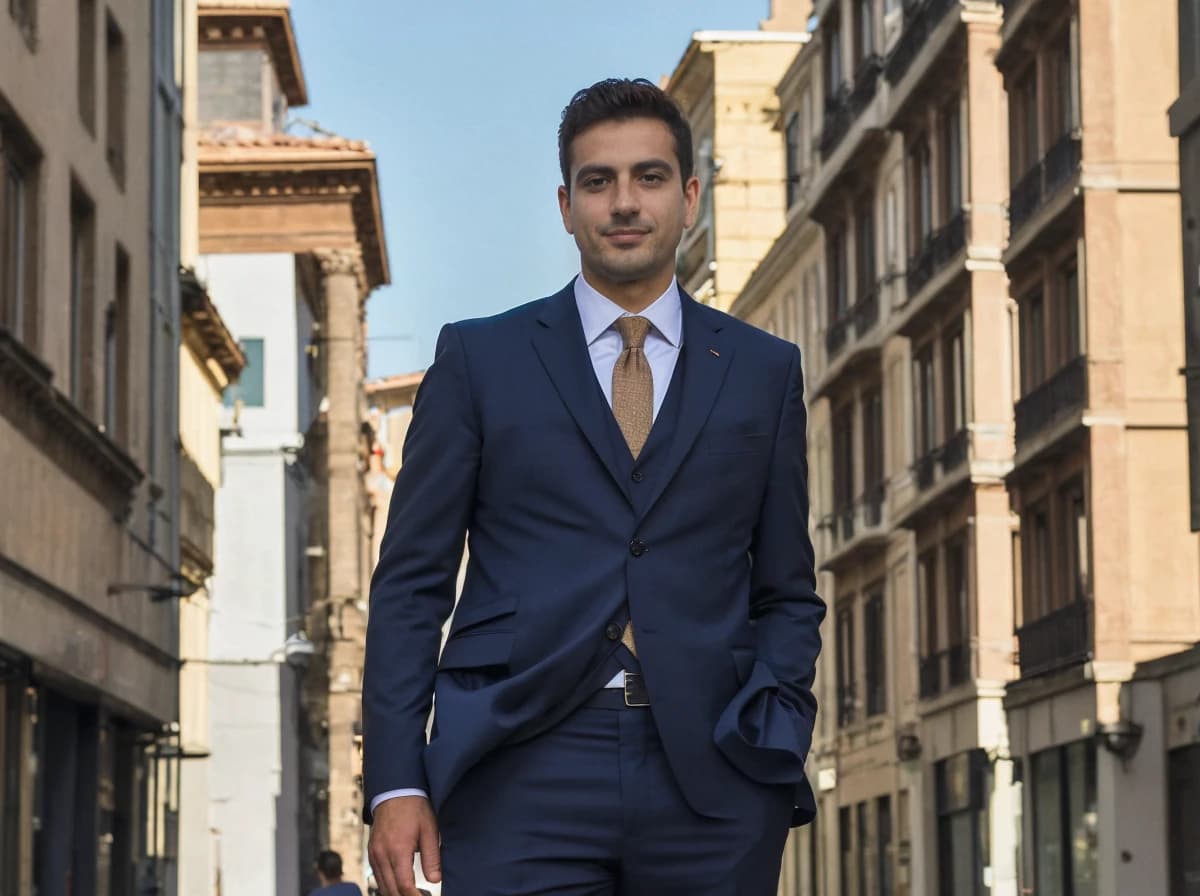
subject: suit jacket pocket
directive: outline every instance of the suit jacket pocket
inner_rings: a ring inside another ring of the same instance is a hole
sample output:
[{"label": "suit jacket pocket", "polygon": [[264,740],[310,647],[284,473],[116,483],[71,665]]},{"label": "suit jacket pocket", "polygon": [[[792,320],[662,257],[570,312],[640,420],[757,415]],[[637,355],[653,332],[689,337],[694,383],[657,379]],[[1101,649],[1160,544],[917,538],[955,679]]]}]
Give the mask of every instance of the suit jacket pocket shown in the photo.
[{"label": "suit jacket pocket", "polygon": [[700,449],[703,453],[714,454],[738,454],[757,453],[762,451],[770,445],[768,433],[716,432],[703,436],[700,445]]},{"label": "suit jacket pocket", "polygon": [[439,670],[464,669],[480,669],[490,667],[507,667],[511,656],[514,635],[512,631],[491,630],[465,634],[453,637],[447,641],[443,649],[439,663]]},{"label": "suit jacket pocket", "polygon": [[469,596],[464,596],[454,610],[450,635],[450,639],[476,632],[503,630],[511,632],[518,602],[515,595],[503,593],[488,600],[476,600]]}]

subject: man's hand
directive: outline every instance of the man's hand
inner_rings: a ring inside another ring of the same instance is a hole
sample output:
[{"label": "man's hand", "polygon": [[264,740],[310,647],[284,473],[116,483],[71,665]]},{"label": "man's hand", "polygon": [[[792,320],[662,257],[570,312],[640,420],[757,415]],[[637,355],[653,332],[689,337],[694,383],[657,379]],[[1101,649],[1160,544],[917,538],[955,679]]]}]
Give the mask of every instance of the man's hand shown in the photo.
[{"label": "man's hand", "polygon": [[434,883],[441,882],[441,866],[439,836],[436,820],[428,800],[420,796],[393,797],[380,804],[373,814],[368,853],[382,896],[420,896],[415,881],[413,866],[415,853],[420,852],[422,870],[426,879]]}]

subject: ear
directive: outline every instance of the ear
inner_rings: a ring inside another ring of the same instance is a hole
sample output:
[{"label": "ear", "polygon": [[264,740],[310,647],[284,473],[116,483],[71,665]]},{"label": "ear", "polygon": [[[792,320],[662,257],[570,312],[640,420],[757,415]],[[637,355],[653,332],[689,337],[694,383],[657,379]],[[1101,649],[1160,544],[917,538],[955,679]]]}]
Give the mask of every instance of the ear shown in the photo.
[{"label": "ear", "polygon": [[564,186],[559,186],[557,191],[560,210],[564,227],[567,233],[573,235],[574,232],[570,214],[570,204],[571,200],[569,190]]},{"label": "ear", "polygon": [[695,223],[698,212],[701,187],[699,179],[695,176],[691,176],[684,186],[685,216],[685,227],[690,229]]}]

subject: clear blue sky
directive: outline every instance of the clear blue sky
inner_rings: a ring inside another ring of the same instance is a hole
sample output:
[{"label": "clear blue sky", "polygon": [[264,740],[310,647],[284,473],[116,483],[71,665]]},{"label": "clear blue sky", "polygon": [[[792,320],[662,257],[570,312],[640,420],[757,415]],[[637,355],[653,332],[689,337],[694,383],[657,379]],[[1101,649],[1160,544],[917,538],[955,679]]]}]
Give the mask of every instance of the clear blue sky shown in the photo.
[{"label": "clear blue sky", "polygon": [[368,305],[370,377],[421,370],[430,362],[439,328],[447,321],[494,313],[559,289],[578,270],[574,242],[562,229],[554,195],[559,182],[555,136],[561,110],[575,90],[607,76],[644,76],[654,81],[673,70],[695,30],[754,29],[769,13],[769,0],[492,0],[437,2],[432,0],[293,0],[293,16],[311,104],[294,112],[344,136],[367,140],[377,154],[393,284],[373,292]]}]

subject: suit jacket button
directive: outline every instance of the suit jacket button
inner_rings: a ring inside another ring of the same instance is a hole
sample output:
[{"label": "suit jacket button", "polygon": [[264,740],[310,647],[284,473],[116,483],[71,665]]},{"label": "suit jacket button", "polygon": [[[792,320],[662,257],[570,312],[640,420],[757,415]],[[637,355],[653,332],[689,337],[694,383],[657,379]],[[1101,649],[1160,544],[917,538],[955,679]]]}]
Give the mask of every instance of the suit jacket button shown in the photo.
[{"label": "suit jacket button", "polygon": [[635,557],[640,557],[646,552],[647,546],[643,541],[635,538],[630,545],[630,552]]},{"label": "suit jacket button", "polygon": [[614,641],[620,639],[622,632],[622,628],[615,623],[609,623],[605,630],[605,635],[609,640]]},{"label": "suit jacket button", "polygon": [[638,483],[642,482],[645,478],[643,472],[639,470],[632,471],[632,478],[634,482]]}]

